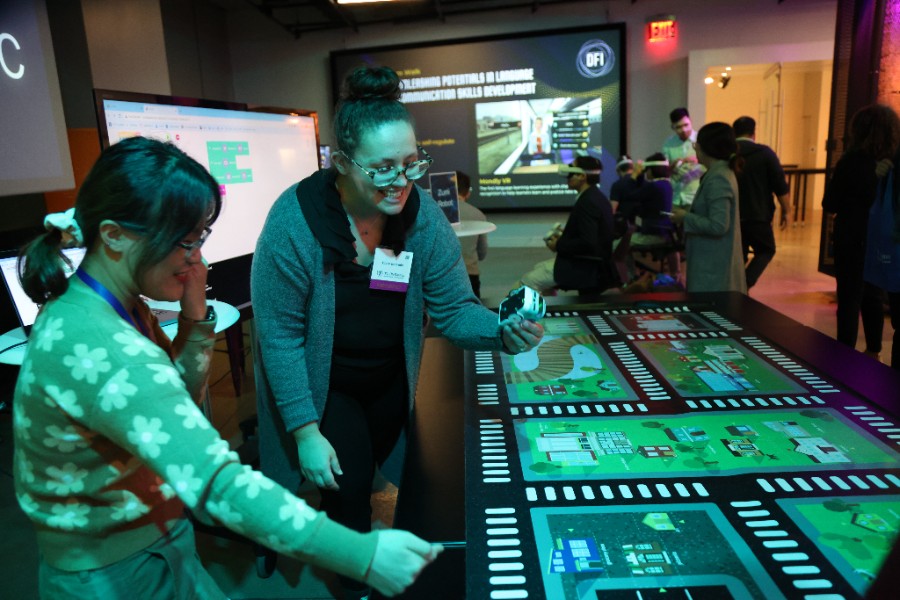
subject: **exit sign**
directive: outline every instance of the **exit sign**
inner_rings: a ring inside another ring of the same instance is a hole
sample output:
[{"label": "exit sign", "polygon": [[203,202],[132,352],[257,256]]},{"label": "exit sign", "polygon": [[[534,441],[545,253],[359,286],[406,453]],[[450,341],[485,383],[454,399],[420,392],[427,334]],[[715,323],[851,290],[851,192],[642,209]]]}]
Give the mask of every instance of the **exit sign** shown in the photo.
[{"label": "exit sign", "polygon": [[658,43],[676,39],[676,22],[674,17],[664,19],[654,20],[647,22],[647,41],[651,43]]}]

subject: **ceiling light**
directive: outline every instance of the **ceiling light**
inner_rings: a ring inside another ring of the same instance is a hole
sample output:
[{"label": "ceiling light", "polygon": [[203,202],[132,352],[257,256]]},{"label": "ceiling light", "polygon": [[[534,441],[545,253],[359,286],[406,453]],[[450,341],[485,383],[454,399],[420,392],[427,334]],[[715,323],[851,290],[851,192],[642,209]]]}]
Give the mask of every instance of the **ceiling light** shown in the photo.
[{"label": "ceiling light", "polygon": [[714,82],[714,78],[710,76],[708,76],[704,79],[704,83],[707,85],[709,85],[713,83]]}]

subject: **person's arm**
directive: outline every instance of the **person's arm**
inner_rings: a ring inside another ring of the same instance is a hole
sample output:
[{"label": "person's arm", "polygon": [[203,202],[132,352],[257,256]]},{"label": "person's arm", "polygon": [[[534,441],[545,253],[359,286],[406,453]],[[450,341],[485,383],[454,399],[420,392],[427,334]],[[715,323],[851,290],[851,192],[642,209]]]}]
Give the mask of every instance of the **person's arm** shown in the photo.
[{"label": "person's arm", "polygon": [[[165,497],[177,496],[200,520],[208,522],[210,517],[236,532],[275,550],[361,581],[379,581],[381,589],[393,589],[383,581],[385,569],[390,572],[398,566],[378,565],[373,573],[380,540],[378,534],[360,534],[332,521],[262,474],[239,462],[238,458],[191,400],[178,372],[160,348],[154,353],[146,352],[130,360],[124,358],[122,348],[111,348],[109,377],[96,381],[96,396],[101,400],[88,406],[84,419],[88,426],[138,458],[162,479],[159,492]],[[401,553],[410,564],[395,574],[407,585],[438,550],[410,536],[400,543]],[[397,552],[397,541],[388,540],[386,550]],[[127,339],[120,342],[126,348]]]},{"label": "person's arm", "polygon": [[309,300],[310,276],[304,261],[310,260],[311,249],[298,248],[299,243],[291,233],[292,228],[303,227],[300,209],[295,196],[289,191],[292,197],[285,203],[277,202],[258,240],[251,270],[251,291],[260,357],[278,410],[287,432],[318,420],[308,380],[306,365],[306,312]]},{"label": "person's arm", "polygon": [[570,218],[567,223],[563,233],[556,245],[556,252],[563,256],[598,256],[601,252],[601,243],[600,228],[603,218],[599,208],[592,204],[585,195],[576,202]]},{"label": "person's arm", "polygon": [[781,230],[788,228],[791,224],[793,219],[792,210],[789,194],[785,193],[776,197],[781,208],[779,226]]},{"label": "person's arm", "polygon": [[[731,217],[736,201],[735,193],[728,180],[723,177],[718,177],[708,181],[704,179],[704,205],[708,207],[707,214],[702,214],[695,212],[688,212],[683,217],[684,229],[686,233],[717,237],[721,236],[728,232],[732,224]],[[700,195],[695,198],[695,206]]]}]

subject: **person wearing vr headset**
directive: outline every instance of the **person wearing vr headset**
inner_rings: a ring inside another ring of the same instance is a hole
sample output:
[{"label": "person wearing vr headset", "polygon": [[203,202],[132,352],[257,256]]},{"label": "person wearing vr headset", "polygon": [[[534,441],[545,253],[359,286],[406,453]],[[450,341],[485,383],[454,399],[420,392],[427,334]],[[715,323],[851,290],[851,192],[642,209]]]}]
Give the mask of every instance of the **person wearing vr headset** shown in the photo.
[{"label": "person wearing vr headset", "polygon": [[518,283],[550,294],[557,289],[577,290],[581,293],[599,293],[619,284],[619,278],[612,261],[613,229],[613,216],[610,202],[598,187],[602,166],[599,160],[590,156],[578,156],[571,164],[559,166],[559,173],[566,177],[568,188],[579,194],[564,228],[544,238],[546,245],[557,256],[537,263]]}]

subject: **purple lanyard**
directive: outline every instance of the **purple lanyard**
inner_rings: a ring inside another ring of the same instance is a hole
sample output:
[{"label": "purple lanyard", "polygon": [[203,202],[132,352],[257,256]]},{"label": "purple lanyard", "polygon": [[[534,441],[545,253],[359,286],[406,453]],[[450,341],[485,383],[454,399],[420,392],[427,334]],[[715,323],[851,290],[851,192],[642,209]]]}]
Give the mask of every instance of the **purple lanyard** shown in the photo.
[{"label": "purple lanyard", "polygon": [[147,329],[138,317],[136,310],[130,316],[120,301],[104,286],[98,281],[85,272],[83,269],[79,268],[75,274],[82,281],[92,289],[99,295],[125,320],[131,324],[144,335],[149,337]]}]

